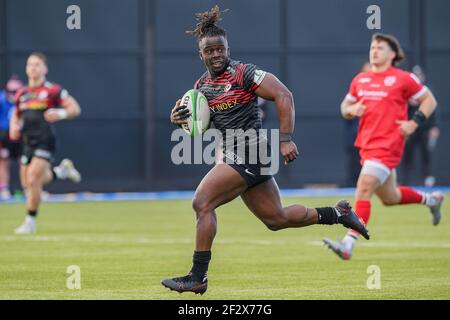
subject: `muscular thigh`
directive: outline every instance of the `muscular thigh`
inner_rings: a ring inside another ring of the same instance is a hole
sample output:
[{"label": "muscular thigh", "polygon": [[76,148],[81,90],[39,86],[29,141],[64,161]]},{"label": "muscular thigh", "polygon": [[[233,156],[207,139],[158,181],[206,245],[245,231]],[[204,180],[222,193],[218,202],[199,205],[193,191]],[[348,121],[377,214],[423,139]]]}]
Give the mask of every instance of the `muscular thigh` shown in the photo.
[{"label": "muscular thigh", "polygon": [[202,180],[197,188],[194,199],[194,206],[199,207],[206,208],[209,210],[213,210],[219,206],[233,200],[247,189],[247,185],[244,179],[239,174],[239,173],[226,164],[222,163],[214,166]]},{"label": "muscular thigh", "polygon": [[241,197],[246,205],[257,217],[263,221],[269,221],[276,216],[283,210],[281,202],[279,193],[279,189],[276,182],[274,178],[270,178],[272,179],[266,181],[251,188],[250,188],[241,195]]},{"label": "muscular thigh", "polygon": [[27,177],[29,180],[31,176],[36,179],[40,179],[50,168],[50,163],[46,160],[36,157],[34,157],[31,161],[29,165],[27,167]]},{"label": "muscular thigh", "polygon": [[376,191],[377,196],[385,203],[394,203],[398,202],[398,199],[400,196],[397,189],[397,179],[396,170],[392,170],[392,172],[388,178]]}]

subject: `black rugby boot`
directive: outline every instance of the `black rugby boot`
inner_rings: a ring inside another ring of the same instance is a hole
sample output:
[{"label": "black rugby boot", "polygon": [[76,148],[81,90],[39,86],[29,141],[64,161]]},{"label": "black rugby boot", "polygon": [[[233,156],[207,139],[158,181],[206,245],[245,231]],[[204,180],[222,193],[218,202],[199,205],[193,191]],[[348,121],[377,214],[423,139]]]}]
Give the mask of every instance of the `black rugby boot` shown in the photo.
[{"label": "black rugby boot", "polygon": [[194,292],[195,294],[199,294],[203,295],[206,292],[208,283],[206,275],[201,281],[196,280],[190,272],[187,276],[172,278],[161,280],[161,284],[171,290],[176,291],[180,293],[185,292]]},{"label": "black rugby boot", "polygon": [[362,220],[352,209],[350,203],[346,200],[341,200],[336,204],[335,209],[339,212],[340,216],[337,218],[337,222],[341,224],[346,228],[350,228],[358,232],[367,240],[371,239],[370,238],[368,231],[365,226]]}]

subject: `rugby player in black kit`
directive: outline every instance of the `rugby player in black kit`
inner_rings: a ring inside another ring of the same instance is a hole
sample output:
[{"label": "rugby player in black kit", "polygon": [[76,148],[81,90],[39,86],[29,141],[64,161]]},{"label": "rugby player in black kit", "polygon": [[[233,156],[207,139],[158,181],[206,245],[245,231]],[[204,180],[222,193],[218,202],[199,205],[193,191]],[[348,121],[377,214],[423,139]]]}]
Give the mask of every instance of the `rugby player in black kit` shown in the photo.
[{"label": "rugby player in black kit", "polygon": [[16,108],[10,122],[10,137],[14,140],[21,139],[23,146],[20,171],[21,181],[26,194],[27,215],[23,224],[15,230],[16,234],[28,234],[36,232],[36,218],[41,198],[42,187],[55,179],[67,179],[78,183],[81,179],[79,172],[75,169],[71,160],[65,158],[59,166],[51,167],[56,144],[52,123],[66,119],[76,118],[80,113],[80,107],[76,100],[62,87],[46,80],[48,69],[46,56],[39,52],[34,52],[27,58],[26,71],[28,78],[28,85],[18,90],[15,97]]},{"label": "rugby player in black kit", "polygon": [[[270,175],[261,175],[258,165],[239,162],[230,163],[228,155],[235,151],[224,141],[223,146],[224,162],[216,164],[203,179],[197,188],[193,201],[193,208],[196,213],[196,241],[192,269],[186,276],[164,279],[161,283],[166,287],[179,292],[189,291],[202,294],[207,290],[207,271],[211,256],[211,248],[216,232],[217,222],[215,209],[239,196],[254,215],[258,218],[272,231],[294,227],[303,227],[315,224],[338,224],[356,229],[367,239],[369,238],[367,230],[346,200],[341,200],[335,207],[307,208],[301,205],[282,206],[280,199],[279,190],[274,178]],[[280,125],[280,151],[286,165],[298,157],[297,145],[292,141],[295,117],[293,97],[289,90],[273,75],[258,69],[252,64],[245,64],[231,59],[225,30],[217,25],[223,12],[216,6],[207,12],[197,14],[198,23],[194,31],[190,32],[197,38],[200,58],[208,69],[194,86],[206,96],[211,112],[211,121],[216,129],[220,130],[225,138],[227,129],[261,129],[260,113],[256,104],[258,96],[268,100],[274,101]],[[176,125],[184,124],[189,114],[186,108],[177,101],[171,112],[171,122]]]}]

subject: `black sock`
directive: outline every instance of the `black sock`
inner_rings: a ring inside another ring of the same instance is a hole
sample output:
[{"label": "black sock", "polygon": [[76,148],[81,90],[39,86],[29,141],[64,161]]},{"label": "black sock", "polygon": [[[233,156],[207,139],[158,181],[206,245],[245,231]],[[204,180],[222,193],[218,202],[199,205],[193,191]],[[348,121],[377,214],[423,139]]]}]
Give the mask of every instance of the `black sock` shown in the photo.
[{"label": "black sock", "polygon": [[203,279],[206,275],[208,268],[209,263],[211,259],[211,251],[194,251],[193,260],[193,266],[191,270],[192,274],[192,277],[197,281],[202,281]]},{"label": "black sock", "polygon": [[319,208],[316,208],[316,209],[318,213],[318,224],[325,224],[329,225],[336,224],[338,216],[337,215],[334,208],[330,207],[323,207]]},{"label": "black sock", "polygon": [[54,167],[52,167],[51,171],[53,176],[53,180],[57,180],[58,178],[58,177],[54,169],[56,168]]},{"label": "black sock", "polygon": [[37,210],[28,210],[28,215],[32,217],[36,217],[37,215]]}]

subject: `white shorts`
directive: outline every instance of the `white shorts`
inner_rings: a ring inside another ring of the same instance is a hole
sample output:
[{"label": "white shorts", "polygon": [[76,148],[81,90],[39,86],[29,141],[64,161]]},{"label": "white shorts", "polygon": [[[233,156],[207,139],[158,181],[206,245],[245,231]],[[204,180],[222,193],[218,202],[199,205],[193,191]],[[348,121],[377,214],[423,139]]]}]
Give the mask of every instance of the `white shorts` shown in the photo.
[{"label": "white shorts", "polygon": [[372,160],[365,160],[361,170],[360,174],[365,174],[370,175],[376,177],[379,181],[382,186],[391,174],[392,170],[390,169],[385,165],[383,163]]}]

